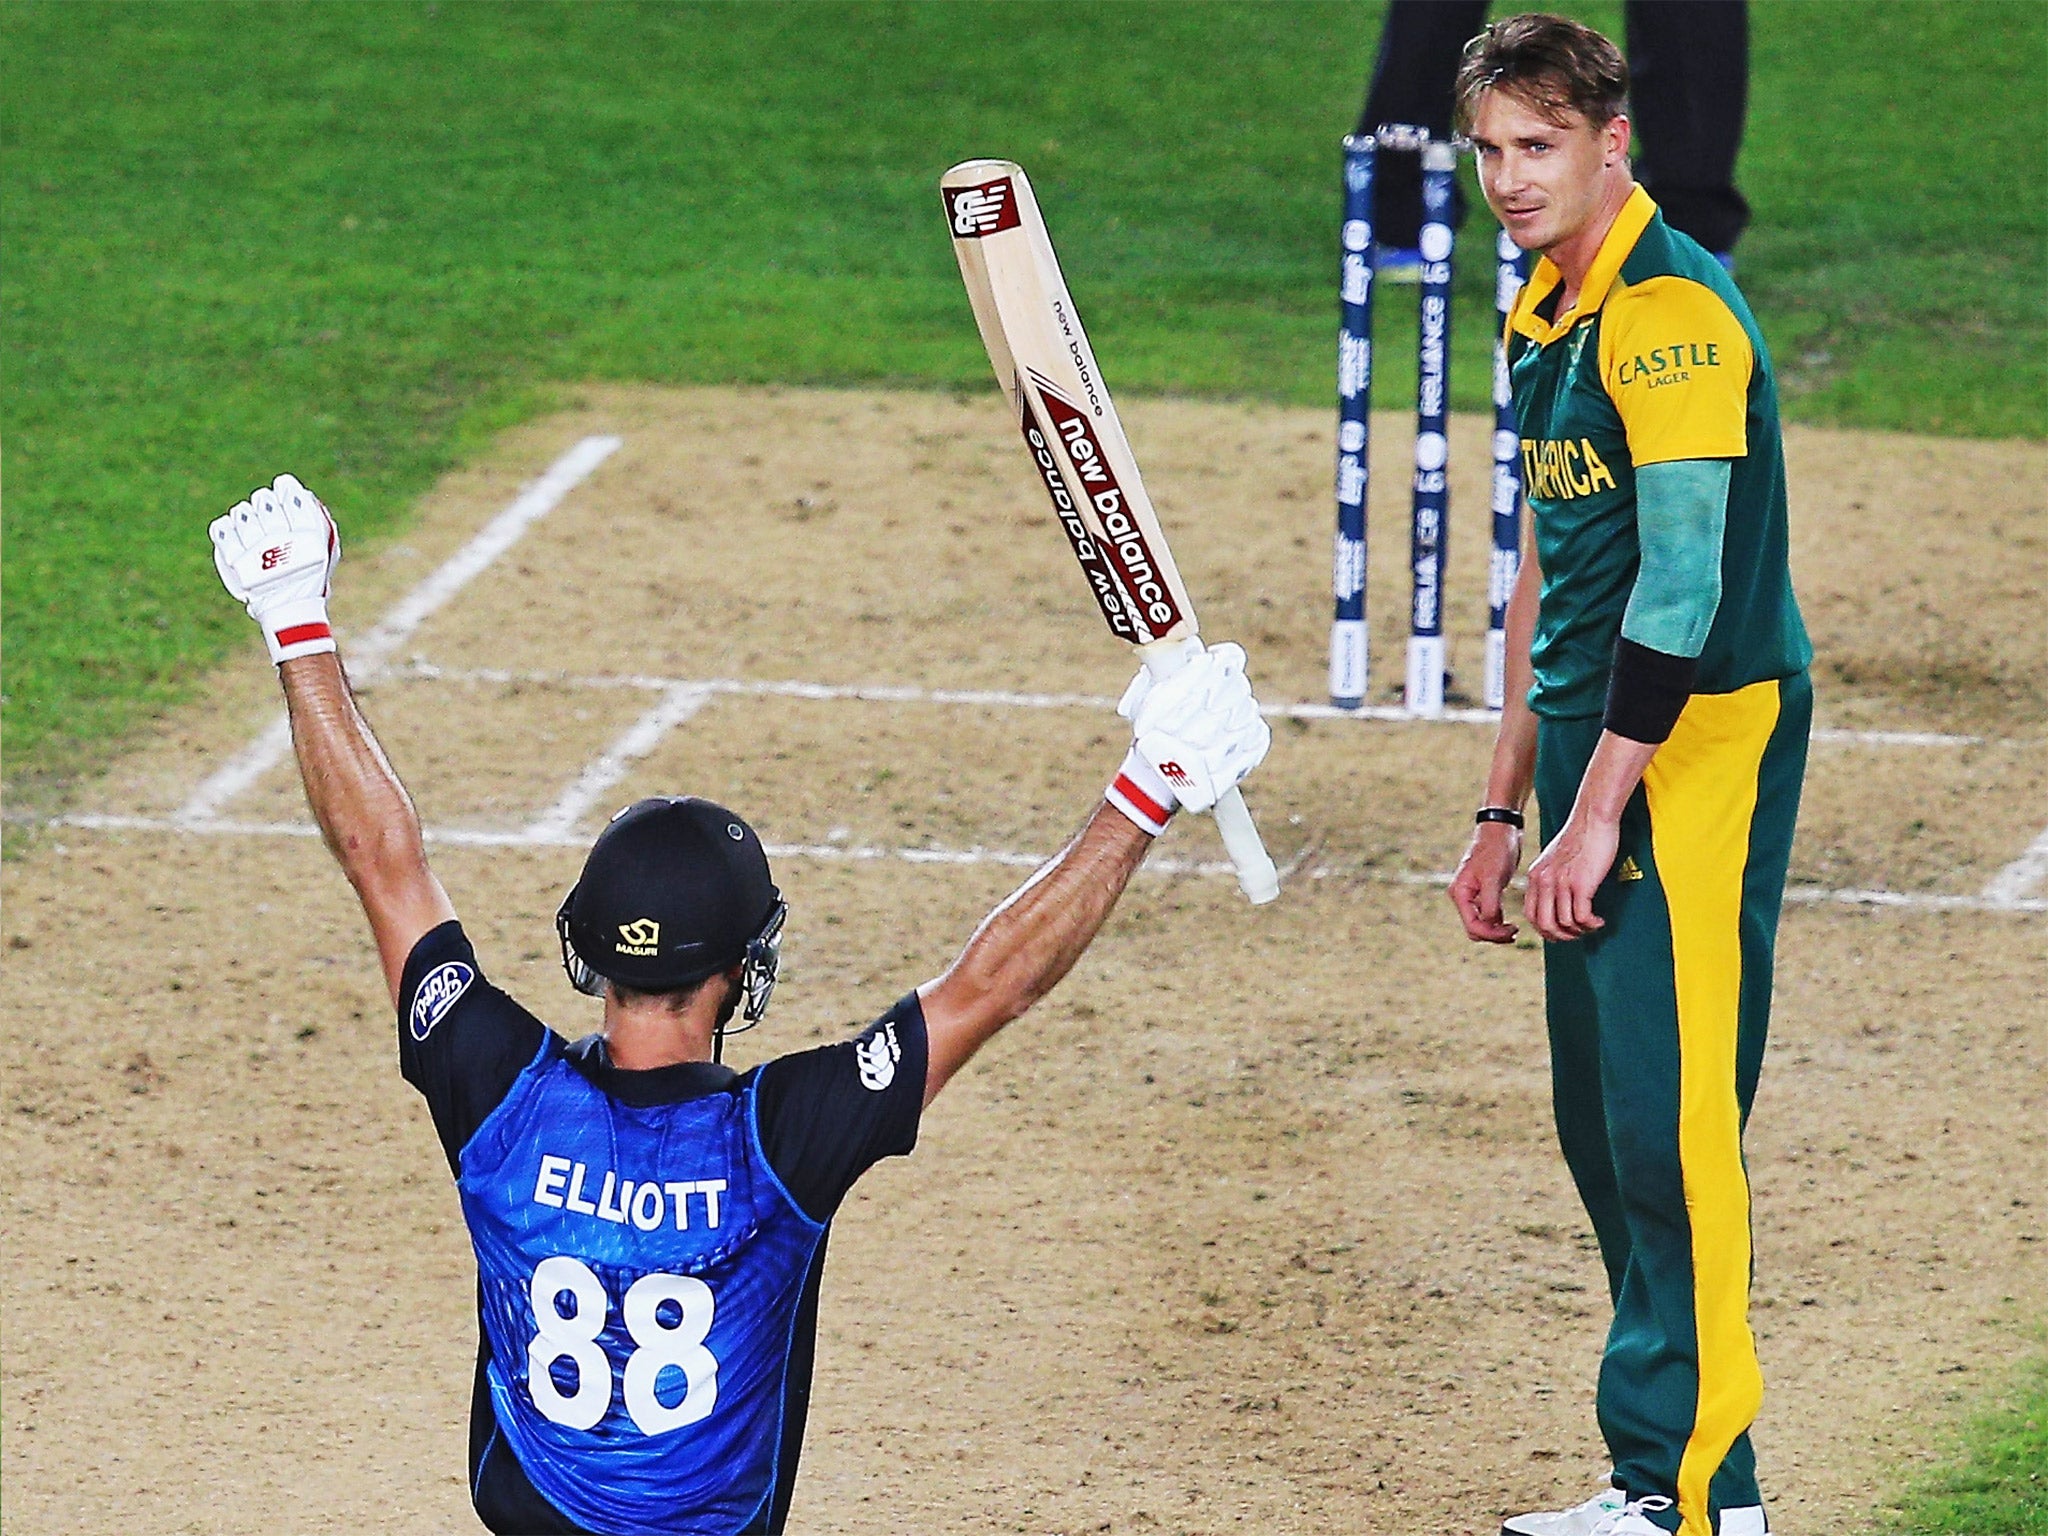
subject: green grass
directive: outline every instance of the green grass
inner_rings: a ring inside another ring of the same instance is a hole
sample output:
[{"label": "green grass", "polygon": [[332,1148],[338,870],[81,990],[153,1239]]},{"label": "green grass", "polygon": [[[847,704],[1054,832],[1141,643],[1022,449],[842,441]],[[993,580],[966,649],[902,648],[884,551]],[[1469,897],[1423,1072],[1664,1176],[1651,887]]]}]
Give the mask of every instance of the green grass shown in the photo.
[{"label": "green grass", "polygon": [[2023,1368],[2010,1402],[1979,1417],[1967,1431],[1961,1453],[1950,1465],[1913,1483],[1896,1516],[1887,1527],[1888,1536],[2048,1536],[2048,1360],[2036,1359]]},{"label": "green grass", "polygon": [[[1114,386],[1324,405],[1331,394],[1336,140],[1354,117],[1378,28],[1370,7],[1335,4],[915,5],[10,4],[0,11],[0,432],[6,437],[4,750],[12,787],[88,769],[238,640],[247,622],[213,588],[202,525],[258,480],[290,466],[335,502],[355,543],[391,527],[437,474],[575,379],[856,382],[990,387],[938,218],[935,177],[954,158],[1005,152],[1030,166]],[[2027,3],[1764,1],[1755,10],[1756,70],[1743,180],[1759,219],[1742,249],[1743,279],[1783,361],[1791,409],[1810,420],[1981,435],[2048,433],[2041,156],[2048,67],[2041,10]],[[1488,279],[1482,237],[1462,272],[1454,394],[1469,407],[1484,394]],[[1387,303],[1383,400],[1412,388],[1399,306]],[[1609,3],[1568,7],[1612,27]]]}]

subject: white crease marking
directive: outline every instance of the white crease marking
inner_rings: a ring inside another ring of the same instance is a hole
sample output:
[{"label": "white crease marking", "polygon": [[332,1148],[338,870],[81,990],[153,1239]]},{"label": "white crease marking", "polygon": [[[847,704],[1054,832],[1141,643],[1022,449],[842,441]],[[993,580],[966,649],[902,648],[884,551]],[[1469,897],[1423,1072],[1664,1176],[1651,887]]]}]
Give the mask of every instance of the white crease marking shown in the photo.
[{"label": "white crease marking", "polygon": [[[582,439],[348,650],[349,677],[361,687],[387,679],[659,692],[662,697],[584,768],[548,809],[519,830],[458,827],[424,830],[428,842],[454,846],[583,848],[588,840],[576,827],[604,792],[715,696],[767,697],[1002,708],[1112,710],[1116,700],[1101,695],[878,684],[826,684],[799,680],[687,679],[645,674],[582,674],[490,668],[445,668],[418,658],[393,666],[390,659],[423,622],[465,588],[622,445],[616,436]],[[318,837],[313,823],[230,821],[219,813],[290,751],[289,721],[280,713],[260,735],[203,781],[169,818],[83,813],[60,816],[47,823],[89,830],[127,830],[216,835]],[[1785,900],[1927,910],[2048,911],[2048,900],[2029,895],[2048,874],[2048,829],[1977,895],[1790,887]],[[769,845],[771,856],[846,862],[893,860],[932,865],[1038,867],[1051,855],[985,848],[883,847],[828,843]],[[1935,732],[1822,729],[1812,731],[1815,744],[1915,748],[1977,746],[1983,737]],[[1309,867],[1305,848],[1282,870],[1282,878],[1348,878],[1381,884],[1446,886],[1449,873]],[[1269,718],[1409,723],[1420,719],[1397,705],[1351,709],[1306,702],[1261,706]],[[1155,874],[1234,875],[1230,863],[1161,856],[1143,866]],[[1450,709],[1426,723],[1491,724],[1499,719],[1495,711]]]},{"label": "white crease marking", "polygon": [[[591,436],[576,443],[475,536],[407,595],[372,629],[346,647],[350,680],[359,683],[374,677],[395,650],[430,616],[488,567],[622,445],[616,436]],[[289,719],[281,713],[255,739],[199,784],[176,813],[177,820],[199,824],[217,818],[222,808],[249,788],[291,749]]]},{"label": "white crease marking", "polygon": [[[645,674],[577,674],[563,671],[444,667],[419,659],[385,672],[391,679],[504,685],[521,684],[592,690],[627,689],[658,691],[691,686],[721,695],[798,698],[817,701],[852,700],[869,702],[945,704],[995,708],[1112,710],[1118,700],[1111,696],[1073,693],[1040,693],[987,689],[939,689],[887,684],[829,684],[795,680],[687,679]],[[1499,714],[1480,709],[1452,709],[1437,717],[1417,717],[1398,707],[1378,705],[1350,711],[1326,704],[1301,702],[1261,705],[1261,714],[1270,718],[1355,720],[1405,724],[1495,724]],[[1821,744],[1890,747],[1957,747],[1983,744],[1983,737],[1948,733],[1815,729],[1810,740]]]},{"label": "white crease marking", "polygon": [[216,819],[222,806],[241,795],[290,750],[292,741],[289,716],[280,710],[261,733],[194,789],[176,813],[177,820],[198,824]]},{"label": "white crease marking", "polygon": [[[930,865],[1038,867],[1052,854],[984,848],[886,847],[865,844],[765,844],[769,856],[836,862],[891,860]],[[1831,904],[1907,909],[2048,913],[2048,898],[2019,896],[2005,901],[1969,895],[1797,886],[1787,888],[1785,901],[1804,905]],[[223,835],[313,838],[320,834],[313,823],[209,821],[197,823],[174,818],[72,812],[41,823],[85,830],[154,832],[181,835]],[[423,833],[429,843],[458,846],[518,848],[547,847],[585,849],[589,839],[572,831],[539,831],[532,825],[521,829],[429,828]],[[1376,885],[1446,887],[1452,879],[1449,872],[1376,870],[1320,864],[1304,869],[1304,854],[1287,865],[1284,875],[1313,880],[1350,879]],[[1140,872],[1222,878],[1236,874],[1231,863],[1168,856],[1148,859]]]},{"label": "white crease marking", "polygon": [[525,829],[526,836],[534,842],[549,842],[571,833],[598,798],[626,775],[633,763],[652,753],[669,731],[689,720],[711,697],[708,689],[679,683],[671,687],[606,749],[590,762],[557,800]]},{"label": "white crease marking", "polygon": [[2019,904],[2048,877],[2048,828],[2044,828],[2021,855],[1998,872],[1983,889],[1980,897],[1991,905],[2001,907]]}]

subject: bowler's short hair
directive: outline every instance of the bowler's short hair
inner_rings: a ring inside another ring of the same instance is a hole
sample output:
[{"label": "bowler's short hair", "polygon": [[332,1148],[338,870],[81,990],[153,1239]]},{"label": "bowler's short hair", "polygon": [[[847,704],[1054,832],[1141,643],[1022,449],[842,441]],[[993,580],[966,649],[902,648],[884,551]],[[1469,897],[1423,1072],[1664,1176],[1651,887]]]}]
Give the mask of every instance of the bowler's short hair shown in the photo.
[{"label": "bowler's short hair", "polygon": [[1465,46],[1455,85],[1455,112],[1458,131],[1469,132],[1481,95],[1489,89],[1505,90],[1560,126],[1574,113],[1598,128],[1625,112],[1630,75],[1621,51],[1602,33],[1568,18],[1545,13],[1527,13],[1502,19],[1488,26]]}]

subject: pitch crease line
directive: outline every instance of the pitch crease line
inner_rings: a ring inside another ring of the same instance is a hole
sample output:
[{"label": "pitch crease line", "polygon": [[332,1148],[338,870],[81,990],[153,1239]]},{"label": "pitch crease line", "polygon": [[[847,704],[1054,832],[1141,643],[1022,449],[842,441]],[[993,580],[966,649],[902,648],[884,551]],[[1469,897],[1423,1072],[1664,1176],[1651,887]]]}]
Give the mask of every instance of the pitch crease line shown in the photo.
[{"label": "pitch crease line", "polygon": [[1981,893],[1982,899],[1993,905],[2004,906],[2020,902],[2039,886],[2048,872],[2048,828],[2044,828],[2021,855],[1995,875]]},{"label": "pitch crease line", "polygon": [[671,730],[692,718],[712,696],[710,690],[691,684],[672,685],[657,703],[639,717],[607,750],[592,760],[553,805],[526,828],[523,835],[534,842],[551,842],[569,835],[600,796],[619,782],[634,763],[650,754]]},{"label": "pitch crease line", "polygon": [[[398,679],[459,683],[524,684],[595,690],[628,689],[660,691],[678,687],[697,687],[716,694],[753,697],[791,697],[818,701],[855,700],[867,702],[953,704],[982,707],[1036,709],[1113,709],[1117,700],[1111,696],[1076,693],[1038,693],[993,689],[954,689],[884,684],[829,684],[796,680],[686,679],[644,674],[579,674],[560,671],[445,667],[420,659],[386,671],[384,675]],[[1495,724],[1499,714],[1481,709],[1450,709],[1435,717],[1417,716],[1397,706],[1373,706],[1347,711],[1324,703],[1263,704],[1260,712],[1269,718],[1362,720],[1386,723]],[[1980,736],[1933,732],[1821,729],[1811,732],[1814,743],[1887,747],[1958,747],[1984,744]]]},{"label": "pitch crease line", "polygon": [[[423,581],[348,650],[351,680],[366,681],[376,674],[392,654],[427,619],[519,540],[531,525],[552,510],[623,443],[617,436],[590,436],[576,443],[466,544]],[[175,815],[184,822],[208,822],[284,757],[291,744],[289,720],[282,712],[252,742],[199,784]]]},{"label": "pitch crease line", "polygon": [[[1036,868],[1052,855],[981,847],[962,849],[795,843],[764,845],[770,856],[849,862],[887,861],[961,866],[988,864]],[[1929,911],[1941,910],[2048,913],[2048,897],[2020,897],[1995,901],[1984,896],[1808,886],[1788,887],[1785,900],[1802,905],[1832,904]],[[311,823],[213,821],[196,823],[176,818],[73,812],[37,824],[101,831],[136,831],[191,835],[318,837],[318,828]],[[530,828],[510,830],[460,828],[424,829],[427,842],[442,845],[505,848],[554,847],[583,850],[590,840],[571,831],[538,835]],[[1448,872],[1374,870],[1319,864],[1304,868],[1304,857],[1283,866],[1283,876],[1315,880],[1350,878],[1372,884],[1444,888],[1452,878]],[[1222,877],[1236,874],[1230,863],[1163,856],[1146,860],[1140,871]]]}]

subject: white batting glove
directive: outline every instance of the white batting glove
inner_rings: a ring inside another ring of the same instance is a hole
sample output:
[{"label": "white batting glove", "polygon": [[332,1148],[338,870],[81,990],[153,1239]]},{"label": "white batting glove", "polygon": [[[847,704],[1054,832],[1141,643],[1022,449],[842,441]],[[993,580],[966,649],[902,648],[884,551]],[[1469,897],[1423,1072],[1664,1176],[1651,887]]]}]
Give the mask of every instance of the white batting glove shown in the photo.
[{"label": "white batting glove", "polygon": [[1158,679],[1142,668],[1119,703],[1118,712],[1133,723],[1134,743],[1106,797],[1143,829],[1157,835],[1177,808],[1206,812],[1225,791],[1237,785],[1265,756],[1272,739],[1245,674],[1245,653],[1237,644],[1225,643],[1195,653],[1169,677]]},{"label": "white batting glove", "polygon": [[227,591],[243,603],[262,629],[273,663],[335,650],[326,610],[333,568],[340,558],[339,534],[326,507],[292,475],[283,473],[268,487],[260,488],[210,525],[216,568]]}]

